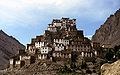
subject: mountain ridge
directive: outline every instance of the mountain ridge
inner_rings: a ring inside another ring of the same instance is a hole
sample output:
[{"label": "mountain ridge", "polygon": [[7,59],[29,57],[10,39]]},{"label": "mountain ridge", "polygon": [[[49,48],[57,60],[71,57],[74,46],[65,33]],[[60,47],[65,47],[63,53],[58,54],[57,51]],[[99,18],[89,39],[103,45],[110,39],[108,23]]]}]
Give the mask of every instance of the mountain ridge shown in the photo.
[{"label": "mountain ridge", "polygon": [[25,46],[18,41],[18,40],[11,36],[10,36],[7,34],[2,30],[0,30],[0,61],[1,59],[0,64],[0,69],[6,68],[3,66],[9,63],[9,58],[13,56],[18,53],[18,50],[23,49],[25,49]]},{"label": "mountain ridge", "polygon": [[120,36],[119,33],[120,35],[120,9],[118,10],[112,15],[109,15],[111,16],[107,18],[107,20],[102,24],[104,25],[101,25],[99,29],[97,29],[95,33],[92,37],[92,41],[98,42],[102,45],[106,44],[110,44],[110,47],[113,47],[117,45],[120,45],[120,38],[119,40]]}]

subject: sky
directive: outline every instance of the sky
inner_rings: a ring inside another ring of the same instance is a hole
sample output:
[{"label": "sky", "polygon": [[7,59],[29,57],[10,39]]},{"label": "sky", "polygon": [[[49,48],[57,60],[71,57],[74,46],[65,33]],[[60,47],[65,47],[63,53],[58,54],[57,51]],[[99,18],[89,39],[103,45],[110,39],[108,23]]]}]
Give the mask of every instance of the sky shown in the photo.
[{"label": "sky", "polygon": [[44,34],[44,30],[46,30],[48,26],[52,21],[54,19],[61,19],[62,17],[74,19],[77,19],[76,25],[79,30],[83,30],[84,31],[84,35],[90,37],[95,33],[95,30],[99,28],[106,20],[109,16],[117,11],[120,7],[120,0],[0,0],[0,29],[1,29],[9,35],[13,36],[23,44],[25,45],[31,42],[31,38],[35,38],[37,35],[41,35]]}]

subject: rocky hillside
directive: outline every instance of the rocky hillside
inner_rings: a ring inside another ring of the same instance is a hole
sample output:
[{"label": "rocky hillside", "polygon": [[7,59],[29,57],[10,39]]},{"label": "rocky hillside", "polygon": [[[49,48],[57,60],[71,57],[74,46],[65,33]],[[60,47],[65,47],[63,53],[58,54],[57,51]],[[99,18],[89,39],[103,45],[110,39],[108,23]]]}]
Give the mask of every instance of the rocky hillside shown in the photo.
[{"label": "rocky hillside", "polygon": [[54,62],[55,63],[50,62],[46,63],[42,62],[36,62],[36,63],[29,65],[27,65],[19,69],[15,68],[11,69],[9,68],[6,70],[0,70],[0,75],[60,75],[57,73],[60,68],[63,67],[62,63],[58,63]]},{"label": "rocky hillside", "polygon": [[120,60],[117,61],[111,64],[108,64],[108,63],[101,66],[101,75],[120,75]]},{"label": "rocky hillside", "polygon": [[0,31],[0,69],[4,68],[4,66],[2,66],[9,63],[9,61],[8,61],[10,57],[15,55],[16,53],[17,55],[18,50],[21,49],[25,49],[24,45],[23,45],[17,40],[11,36],[8,35],[1,30]]},{"label": "rocky hillside", "polygon": [[110,16],[103,25],[100,25],[102,26],[98,29],[96,31],[92,38],[92,41],[100,42],[102,44],[100,45],[107,44],[111,44],[111,47],[114,47],[116,45],[120,45],[120,9],[116,11],[116,13]]}]

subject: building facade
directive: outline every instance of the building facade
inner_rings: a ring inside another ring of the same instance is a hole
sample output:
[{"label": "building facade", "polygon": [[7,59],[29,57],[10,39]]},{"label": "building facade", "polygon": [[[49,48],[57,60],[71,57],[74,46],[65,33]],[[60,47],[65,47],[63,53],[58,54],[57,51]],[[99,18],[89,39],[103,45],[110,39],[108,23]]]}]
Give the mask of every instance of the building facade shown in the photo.
[{"label": "building facade", "polygon": [[14,60],[14,58],[11,58],[10,61],[10,65],[19,65],[17,64],[21,65],[22,64],[23,66],[23,62],[24,60],[24,64],[29,64],[33,63],[37,60],[38,61],[44,61],[48,60],[55,61],[70,61],[72,56],[72,53],[75,52],[83,57],[88,58],[95,58],[93,57],[97,56],[97,50],[96,52],[93,48],[94,43],[91,44],[91,42],[88,38],[84,37],[83,32],[82,30],[77,30],[76,25],[76,19],[64,18],[60,19],[53,19],[52,23],[50,24],[48,24],[48,26],[47,30],[45,30],[44,34],[39,36],[35,36],[37,37],[32,39],[30,44],[27,44],[27,47],[24,54],[23,52],[23,55],[19,55],[16,57],[20,58],[18,60]]}]

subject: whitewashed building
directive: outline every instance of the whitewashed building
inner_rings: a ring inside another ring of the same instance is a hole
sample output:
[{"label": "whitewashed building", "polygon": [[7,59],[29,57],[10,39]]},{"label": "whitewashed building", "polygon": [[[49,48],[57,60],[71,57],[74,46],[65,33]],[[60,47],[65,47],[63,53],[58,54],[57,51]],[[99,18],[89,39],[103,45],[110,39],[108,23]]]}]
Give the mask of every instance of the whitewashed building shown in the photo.
[{"label": "whitewashed building", "polygon": [[35,46],[38,50],[39,49],[43,46],[45,46],[45,42],[41,41],[39,42],[35,42]]},{"label": "whitewashed building", "polygon": [[58,38],[60,39],[54,39],[54,43],[59,43],[60,44],[61,43],[65,45],[65,46],[68,45],[69,45],[69,40],[68,39],[64,39],[60,38],[62,39]]},{"label": "whitewashed building", "polygon": [[44,46],[40,48],[41,55],[42,54],[48,54],[48,52],[52,51],[52,48],[47,46]]},{"label": "whitewashed building", "polygon": [[61,43],[54,43],[55,49],[55,51],[63,51],[65,48],[65,46]]}]

